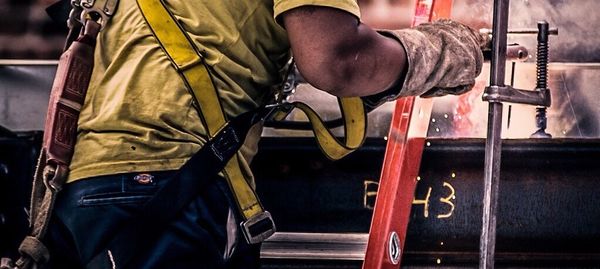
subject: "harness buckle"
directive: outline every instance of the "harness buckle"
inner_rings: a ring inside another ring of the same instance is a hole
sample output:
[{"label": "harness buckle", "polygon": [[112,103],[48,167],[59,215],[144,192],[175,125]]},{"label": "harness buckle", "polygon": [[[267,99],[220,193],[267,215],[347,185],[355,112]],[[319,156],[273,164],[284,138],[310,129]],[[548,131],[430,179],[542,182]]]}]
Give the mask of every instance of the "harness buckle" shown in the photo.
[{"label": "harness buckle", "polygon": [[119,0],[72,0],[71,2],[73,7],[78,7],[82,9],[80,15],[80,21],[83,23],[88,19],[94,20],[101,25],[101,29],[103,29],[109,19],[109,18],[113,16],[117,8]]},{"label": "harness buckle", "polygon": [[288,69],[286,73],[284,81],[276,91],[275,95],[275,99],[273,103],[266,105],[266,108],[270,110],[262,117],[266,121],[280,121],[284,120],[295,107],[292,101],[292,97],[295,93],[297,85],[299,84],[298,79],[296,73],[296,68],[294,63],[293,58],[288,61]]},{"label": "harness buckle", "polygon": [[262,242],[268,238],[275,233],[276,229],[275,224],[270,213],[268,211],[264,211],[260,213],[243,222],[239,223],[242,229],[242,233],[247,243],[254,244]]}]

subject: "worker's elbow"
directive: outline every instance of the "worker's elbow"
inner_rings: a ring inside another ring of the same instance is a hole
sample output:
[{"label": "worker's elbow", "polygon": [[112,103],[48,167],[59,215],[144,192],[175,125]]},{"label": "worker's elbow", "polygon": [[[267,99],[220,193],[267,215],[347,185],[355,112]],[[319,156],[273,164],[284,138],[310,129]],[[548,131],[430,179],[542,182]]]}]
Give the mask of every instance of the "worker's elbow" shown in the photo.
[{"label": "worker's elbow", "polygon": [[352,71],[344,60],[338,57],[331,57],[331,55],[324,55],[317,61],[308,62],[300,60],[297,60],[296,64],[299,71],[307,83],[318,89],[329,93],[336,96],[348,96],[350,87],[349,83],[352,79]]}]

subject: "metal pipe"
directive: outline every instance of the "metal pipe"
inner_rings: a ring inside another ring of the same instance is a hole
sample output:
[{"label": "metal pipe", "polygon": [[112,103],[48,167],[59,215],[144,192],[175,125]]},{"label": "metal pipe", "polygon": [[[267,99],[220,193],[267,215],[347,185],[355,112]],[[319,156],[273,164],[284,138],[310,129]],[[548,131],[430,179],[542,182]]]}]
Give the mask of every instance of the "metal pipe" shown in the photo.
[{"label": "metal pipe", "polygon": [[[506,57],[506,61],[524,61],[528,59],[529,57],[529,53],[527,49],[523,46],[517,44],[507,45]],[[492,57],[491,42],[490,40],[489,48],[482,50],[484,58],[484,61],[490,61]]]},{"label": "metal pipe", "polygon": [[524,46],[518,45],[508,45],[506,55],[508,61],[523,61],[527,60],[529,55],[528,51]]},{"label": "metal pipe", "polygon": [[491,71],[490,82],[491,86],[505,86],[504,82],[505,80],[505,67],[507,44],[507,36],[509,0],[494,0],[494,16],[493,23],[492,48]]},{"label": "metal pipe", "polygon": [[[507,30],[507,34],[512,34],[510,35],[519,34],[538,34],[538,29],[530,28],[525,28],[521,29],[513,29]],[[549,28],[548,30],[548,34],[551,35],[558,35],[558,28]],[[485,34],[492,34],[492,29],[490,29],[482,28],[481,30],[480,28],[480,33]]]},{"label": "metal pipe", "polygon": [[[490,269],[494,267],[496,232],[496,218],[498,194],[500,174],[501,154],[502,140],[501,142],[502,114],[503,104],[499,102],[490,102],[488,113],[488,129],[486,142],[485,159],[483,207],[482,226],[480,241],[480,268]],[[505,82],[507,31],[508,26],[509,0],[494,0],[493,28],[492,39],[492,53],[490,79],[490,85],[503,87]]]}]

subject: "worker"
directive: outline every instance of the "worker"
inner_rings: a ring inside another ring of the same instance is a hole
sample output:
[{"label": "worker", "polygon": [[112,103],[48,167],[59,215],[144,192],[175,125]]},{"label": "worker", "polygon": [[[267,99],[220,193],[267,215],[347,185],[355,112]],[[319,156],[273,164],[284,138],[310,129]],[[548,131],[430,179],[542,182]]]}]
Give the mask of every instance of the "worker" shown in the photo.
[{"label": "worker", "polygon": [[[164,2],[205,60],[214,86],[217,92],[226,117],[231,118],[272,102],[274,92],[282,83],[291,55],[307,82],[319,89],[337,96],[361,96],[369,108],[402,96],[438,96],[446,94],[459,94],[470,89],[481,70],[482,60],[478,34],[462,24],[448,20],[418,26],[412,29],[377,31],[360,22],[360,10],[355,0],[197,1],[169,0]],[[67,182],[58,195],[46,240],[51,255],[49,263],[51,268],[83,268],[155,192],[168,181],[207,141],[207,132],[188,87],[153,34],[136,2],[120,0],[114,15],[99,34],[95,54],[95,63],[87,95],[78,123],[78,134]],[[198,196],[177,215],[162,232],[150,235],[151,243],[138,246],[129,268],[259,268],[259,244],[248,244],[239,232],[240,214],[235,206],[228,184],[221,178],[203,188]],[[256,152],[261,129],[257,126],[251,129],[240,151],[242,173],[252,182],[252,177],[248,164]],[[108,251],[106,268],[121,268]]]}]

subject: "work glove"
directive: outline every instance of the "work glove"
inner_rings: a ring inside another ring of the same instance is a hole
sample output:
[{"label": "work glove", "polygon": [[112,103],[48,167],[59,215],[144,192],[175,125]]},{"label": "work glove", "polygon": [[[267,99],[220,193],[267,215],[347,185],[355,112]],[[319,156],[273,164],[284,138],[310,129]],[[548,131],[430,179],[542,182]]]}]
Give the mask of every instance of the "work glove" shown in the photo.
[{"label": "work glove", "polygon": [[399,83],[382,93],[363,98],[367,106],[374,106],[404,96],[411,96],[432,97],[450,94],[458,95],[470,90],[475,85],[475,78],[481,73],[483,58],[481,47],[484,43],[482,36],[476,31],[463,24],[450,20],[445,19],[429,23],[425,23],[409,29],[393,30],[380,30],[380,34],[397,39],[404,47],[408,61],[408,71],[403,81],[399,79]]}]

